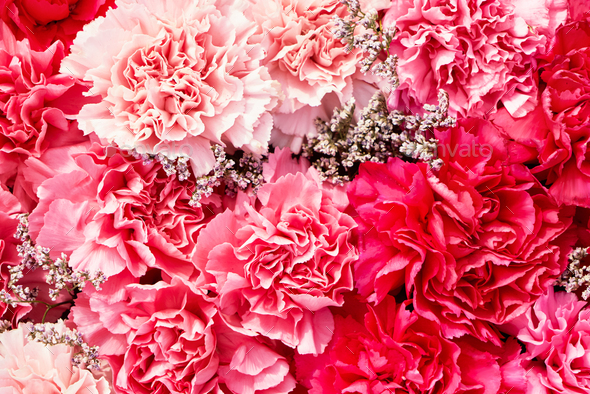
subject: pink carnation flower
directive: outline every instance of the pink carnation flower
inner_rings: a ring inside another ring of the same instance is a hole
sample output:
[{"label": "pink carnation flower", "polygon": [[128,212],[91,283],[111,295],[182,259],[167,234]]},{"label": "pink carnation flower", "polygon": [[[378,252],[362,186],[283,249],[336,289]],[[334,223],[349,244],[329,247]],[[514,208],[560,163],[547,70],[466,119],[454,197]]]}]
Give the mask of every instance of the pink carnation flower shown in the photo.
[{"label": "pink carnation flower", "polygon": [[546,376],[544,372],[540,377],[541,384],[546,387],[548,392],[552,394],[586,393],[590,392],[590,309],[585,309],[578,314],[578,319],[574,325],[569,328],[567,333],[554,338],[552,342],[552,347],[544,361],[546,368]]},{"label": "pink carnation flower", "polygon": [[[118,315],[110,317],[126,327],[126,344],[123,355],[107,357],[113,370],[113,383],[119,393],[171,393],[188,392],[197,394],[209,392],[216,383],[215,377],[219,361],[216,351],[216,339],[212,326],[216,308],[201,295],[180,279],[173,279],[171,284],[160,282],[154,285],[131,284],[125,288],[129,297],[125,309],[118,309]],[[113,314],[113,309],[109,309],[106,313]]]},{"label": "pink carnation flower", "polygon": [[234,211],[228,210],[213,219],[199,235],[194,261],[206,274],[207,282],[215,282],[212,288],[218,295],[216,302],[226,323],[235,330],[248,335],[260,334],[272,339],[277,339],[302,353],[321,353],[330,339],[334,323],[332,315],[327,307],[343,305],[343,294],[353,288],[351,266],[356,257],[356,248],[351,244],[352,230],[355,226],[354,219],[342,212],[347,205],[344,192],[337,190],[323,190],[313,177],[313,169],[305,175],[301,173],[284,175],[273,182],[264,185],[252,200],[240,195]]},{"label": "pink carnation flower", "polygon": [[149,393],[153,392],[172,393],[184,392],[199,393],[212,392],[221,394],[224,387],[237,394],[274,393],[288,393],[295,385],[287,360],[272,349],[253,338],[238,333],[231,329],[217,316],[215,306],[194,285],[179,279],[172,279],[171,283],[159,282],[153,285],[134,284],[135,278],[121,274],[109,279],[100,292],[88,287],[80,293],[72,310],[73,320],[89,344],[99,346],[99,353],[113,365],[115,387],[123,393]]},{"label": "pink carnation flower", "polygon": [[590,310],[585,308],[587,303],[578,300],[575,295],[562,292],[556,292],[550,287],[548,292],[540,298],[526,313],[502,328],[506,332],[515,334],[526,346],[528,358],[533,359],[530,367],[532,371],[529,383],[529,393],[556,394],[584,394],[590,392],[590,360],[588,356],[590,352]]},{"label": "pink carnation flower", "polygon": [[[30,332],[23,323],[18,328],[0,333],[0,383],[4,392],[16,394],[43,393],[43,394],[80,393],[89,392],[97,394],[107,394],[112,393],[104,377],[98,379],[93,376],[91,372],[72,364],[73,349],[64,344],[60,344],[48,346],[40,342],[30,340],[26,337]],[[56,326],[56,330],[65,329],[65,324],[60,321]]]},{"label": "pink carnation flower", "polygon": [[85,26],[74,42],[71,54],[62,62],[62,70],[92,83],[91,93],[102,98],[102,103],[85,105],[77,117],[81,128],[86,134],[95,132],[104,143],[114,143],[125,149],[135,148],[142,153],[161,153],[171,158],[183,155],[190,156],[194,172],[200,176],[212,170],[215,160],[210,148],[212,143],[221,143],[257,154],[266,151],[272,125],[272,116],[266,112],[276,105],[278,98],[278,84],[270,79],[267,69],[260,64],[265,54],[259,45],[252,46],[249,39],[256,31],[256,22],[246,19],[238,2],[182,0],[178,1],[140,0],[119,2],[117,9],[109,10],[104,18],[100,18]]},{"label": "pink carnation flower", "polygon": [[579,301],[575,294],[563,292],[554,292],[553,287],[549,287],[547,294],[542,296],[523,314],[514,319],[509,323],[502,326],[500,329],[505,332],[515,336],[521,341],[525,343],[528,352],[531,358],[537,357],[551,348],[553,338],[565,335],[577,321],[578,314],[585,306],[587,302]]},{"label": "pink carnation flower", "polygon": [[291,375],[289,361],[271,347],[254,338],[238,333],[227,326],[220,318],[216,317],[214,329],[217,337],[217,350],[220,362],[218,372],[220,387],[226,386],[233,394],[285,394],[291,392],[296,387],[296,379]]},{"label": "pink carnation flower", "polygon": [[463,115],[483,115],[495,109],[500,101],[514,116],[523,116],[534,107],[537,101],[537,86],[533,74],[536,67],[535,55],[546,43],[546,38],[532,32],[523,18],[515,15],[511,4],[498,0],[447,2],[420,0],[399,0],[387,12],[383,21],[384,27],[397,30],[389,51],[399,57],[397,70],[401,84],[391,95],[388,104],[395,109],[402,109],[407,105],[412,110],[421,110],[423,104],[435,101],[439,88],[449,92],[451,112]]},{"label": "pink carnation flower", "polygon": [[102,149],[96,145],[89,151],[75,155],[76,168],[66,167],[67,172],[58,174],[42,183],[38,188],[39,203],[29,218],[32,235],[37,244],[51,248],[51,255],[56,257],[63,253],[69,255],[71,267],[78,270],[103,271],[108,277],[127,271],[138,278],[145,274],[149,267],[155,267],[173,276],[191,277],[194,269],[191,259],[198,233],[221,204],[219,197],[214,196],[203,201],[203,207],[196,208],[189,205],[192,191],[195,187],[193,178],[180,181],[176,175],[167,176],[159,162],[145,163],[113,148]]},{"label": "pink carnation flower", "polygon": [[445,336],[456,337],[468,333],[482,340],[500,341],[497,331],[491,324],[502,324],[522,314],[559,276],[567,265],[567,254],[575,241],[566,231],[572,222],[573,208],[559,207],[524,165],[506,165],[507,153],[497,131],[488,122],[467,120],[459,127],[434,134],[439,141],[438,155],[445,163],[436,174],[424,164],[414,164],[391,158],[387,164],[364,163],[348,190],[349,198],[359,215],[360,259],[355,265],[355,282],[360,292],[372,302],[380,302],[388,292],[398,290],[405,284],[408,297],[413,296],[416,311],[429,319],[440,322]]}]

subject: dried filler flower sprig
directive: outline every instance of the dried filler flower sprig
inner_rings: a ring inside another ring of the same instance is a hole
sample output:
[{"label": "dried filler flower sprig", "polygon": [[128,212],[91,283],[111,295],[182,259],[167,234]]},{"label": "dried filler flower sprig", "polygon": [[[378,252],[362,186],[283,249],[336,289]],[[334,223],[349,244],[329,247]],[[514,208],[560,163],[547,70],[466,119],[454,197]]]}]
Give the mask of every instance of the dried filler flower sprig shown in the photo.
[{"label": "dried filler flower sprig", "polygon": [[392,88],[396,88],[399,84],[396,68],[398,57],[389,53],[389,48],[394,36],[395,31],[390,29],[384,29],[379,18],[379,14],[374,8],[365,13],[361,10],[359,0],[342,0],[340,1],[348,7],[349,15],[344,18],[334,16],[335,25],[334,34],[336,38],[346,45],[345,49],[350,52],[355,49],[359,49],[363,52],[364,56],[361,62],[361,72],[365,73],[371,70],[373,74],[388,80],[391,84]]},{"label": "dried filler flower sprig", "polygon": [[85,270],[75,271],[69,267],[67,254],[62,253],[60,257],[54,260],[49,255],[50,249],[39,245],[35,245],[29,234],[28,214],[21,214],[19,218],[19,222],[15,236],[22,243],[16,247],[22,263],[9,267],[10,278],[7,284],[8,290],[0,290],[0,301],[10,305],[22,303],[43,303],[47,308],[43,317],[43,322],[49,310],[63,304],[73,303],[69,300],[55,304],[51,304],[37,299],[39,292],[39,287],[31,288],[17,284],[27,272],[37,269],[48,271],[46,275],[46,283],[53,287],[49,289],[49,297],[52,301],[56,301],[60,293],[65,289],[72,297],[75,292],[83,289],[88,281],[97,289],[100,289],[100,285],[106,281],[106,276],[100,271],[92,273]]},{"label": "dried filler flower sprig", "polygon": [[237,151],[233,154],[226,153],[221,145],[215,145],[212,147],[216,161],[214,168],[209,174],[196,178],[196,188],[189,203],[193,206],[201,206],[201,201],[203,197],[208,197],[214,192],[215,188],[223,184],[227,195],[234,196],[240,190],[244,191],[251,187],[251,189],[254,193],[262,186],[263,182],[262,169],[266,157],[258,158],[251,154],[241,151]]},{"label": "dried filler flower sprig", "polygon": [[355,108],[354,100],[349,101],[343,108],[336,108],[330,121],[316,119],[317,136],[308,139],[301,154],[308,158],[320,174],[321,178],[339,186],[351,180],[357,172],[360,164],[364,162],[386,162],[389,157],[404,157],[429,163],[434,170],[439,169],[443,160],[436,158],[437,140],[433,138],[426,138],[425,133],[430,132],[435,128],[453,127],[456,123],[456,119],[448,116],[448,94],[440,90],[438,106],[429,105],[425,106],[425,114],[407,115],[399,111],[388,112],[385,97],[378,91],[361,112],[359,121],[355,123],[353,115]]},{"label": "dried filler flower sprig", "polygon": [[81,334],[76,329],[60,328],[57,324],[49,323],[43,323],[35,324],[29,323],[27,327],[29,331],[28,338],[46,345],[51,346],[59,344],[64,344],[74,349],[75,352],[71,360],[73,365],[80,367],[84,367],[91,370],[100,370],[100,361],[98,357],[99,346],[89,346],[83,339]]},{"label": "dried filler flower sprig", "polygon": [[578,247],[571,252],[568,256],[569,263],[567,269],[562,273],[561,277],[557,280],[556,285],[564,287],[567,292],[573,292],[585,286],[586,288],[582,294],[582,298],[587,301],[590,296],[590,266],[582,266],[582,260],[587,257],[589,248]]},{"label": "dried filler flower sprig", "polygon": [[136,159],[142,159],[144,165],[151,164],[154,160],[160,163],[167,176],[176,175],[179,181],[183,181],[189,178],[191,174],[189,168],[189,157],[185,156],[180,156],[175,159],[171,159],[161,153],[154,154],[140,153],[136,150],[132,150],[131,155]]}]

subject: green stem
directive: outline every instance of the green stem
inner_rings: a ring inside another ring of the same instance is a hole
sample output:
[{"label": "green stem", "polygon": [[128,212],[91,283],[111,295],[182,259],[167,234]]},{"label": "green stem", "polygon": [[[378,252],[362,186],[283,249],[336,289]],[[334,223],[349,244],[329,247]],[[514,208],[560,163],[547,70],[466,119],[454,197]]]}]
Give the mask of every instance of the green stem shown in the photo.
[{"label": "green stem", "polygon": [[73,304],[73,300],[69,300],[71,301],[66,301],[55,304],[47,304],[46,302],[47,308],[43,315],[42,319],[42,323],[45,323],[45,321],[48,311],[58,306],[66,304]]}]

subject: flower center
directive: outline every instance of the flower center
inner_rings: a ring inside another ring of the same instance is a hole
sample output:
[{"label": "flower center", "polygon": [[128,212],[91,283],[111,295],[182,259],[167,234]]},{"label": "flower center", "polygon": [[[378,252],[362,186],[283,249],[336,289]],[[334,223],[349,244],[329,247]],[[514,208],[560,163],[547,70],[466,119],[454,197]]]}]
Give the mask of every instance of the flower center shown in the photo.
[{"label": "flower center", "polygon": [[182,51],[183,43],[174,40],[171,34],[166,32],[165,36],[155,44],[140,48],[131,55],[123,72],[122,85],[126,88],[119,93],[126,102],[127,108],[120,108],[129,114],[143,114],[142,116],[129,116],[129,127],[131,132],[147,139],[154,135],[159,139],[177,141],[186,137],[188,133],[192,135],[202,134],[203,129],[191,130],[195,120],[189,118],[189,113],[194,109],[202,110],[202,96],[211,93],[212,88],[202,81],[200,71],[206,62],[201,58],[192,59]]}]

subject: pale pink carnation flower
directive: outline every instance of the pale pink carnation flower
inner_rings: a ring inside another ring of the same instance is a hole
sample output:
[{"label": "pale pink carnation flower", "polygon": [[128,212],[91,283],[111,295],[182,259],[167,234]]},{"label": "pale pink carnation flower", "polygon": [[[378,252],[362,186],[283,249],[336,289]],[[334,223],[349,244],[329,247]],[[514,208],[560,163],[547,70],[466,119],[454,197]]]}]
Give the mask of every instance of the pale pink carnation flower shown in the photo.
[{"label": "pale pink carnation flower", "polygon": [[161,153],[171,158],[182,155],[191,157],[191,164],[196,175],[203,175],[212,169],[215,161],[210,146],[214,143],[221,143],[259,155],[266,151],[272,125],[272,116],[266,112],[278,103],[278,83],[271,80],[266,68],[260,65],[265,53],[260,45],[251,45],[249,40],[257,29],[256,23],[244,16],[244,8],[237,1],[205,0],[126,0],[118,3],[118,8],[109,10],[104,18],[99,18],[87,25],[74,41],[70,55],[62,62],[62,71],[92,83],[90,94],[102,96],[102,102],[84,106],[77,117],[80,127],[86,134],[95,132],[104,143],[114,143],[123,148],[135,148],[143,153]]},{"label": "pale pink carnation flower", "polygon": [[[268,67],[271,77],[280,82],[284,98],[273,114],[276,127],[273,131],[271,142],[282,147],[287,146],[296,153],[300,150],[303,137],[309,134],[315,134],[314,118],[325,117],[326,112],[330,115],[333,108],[349,100],[353,95],[353,77],[357,70],[357,65],[361,58],[361,51],[346,52],[344,44],[333,33],[335,16],[343,17],[348,14],[346,6],[337,0],[253,0],[252,16],[262,27],[256,38],[267,51],[264,63]],[[388,2],[374,3],[378,8],[387,6]]]},{"label": "pale pink carnation flower", "polygon": [[[0,384],[2,393],[21,394],[33,393],[37,394],[82,393],[107,394],[111,392],[109,385],[104,377],[97,379],[89,370],[73,365],[71,360],[74,352],[72,348],[64,344],[60,344],[48,346],[40,342],[30,340],[26,337],[30,331],[22,322],[18,328],[0,333]],[[65,325],[62,320],[55,324],[57,330],[65,330]]]},{"label": "pale pink carnation flower", "polygon": [[352,87],[350,81],[360,57],[359,51],[347,52],[343,43],[331,33],[335,26],[332,20],[334,16],[342,17],[348,14],[346,6],[337,0],[314,0],[310,1],[284,0],[257,0],[253,6],[252,11],[253,17],[260,23],[263,33],[261,43],[267,50],[266,64],[272,77],[280,82],[285,97],[278,109],[279,113],[291,113],[307,105],[319,106],[323,97],[331,91],[350,96]]},{"label": "pale pink carnation flower", "polygon": [[553,36],[557,27],[566,22],[568,14],[568,6],[569,0],[510,0],[514,8],[514,14],[519,17],[522,17],[532,29],[549,37]]}]

